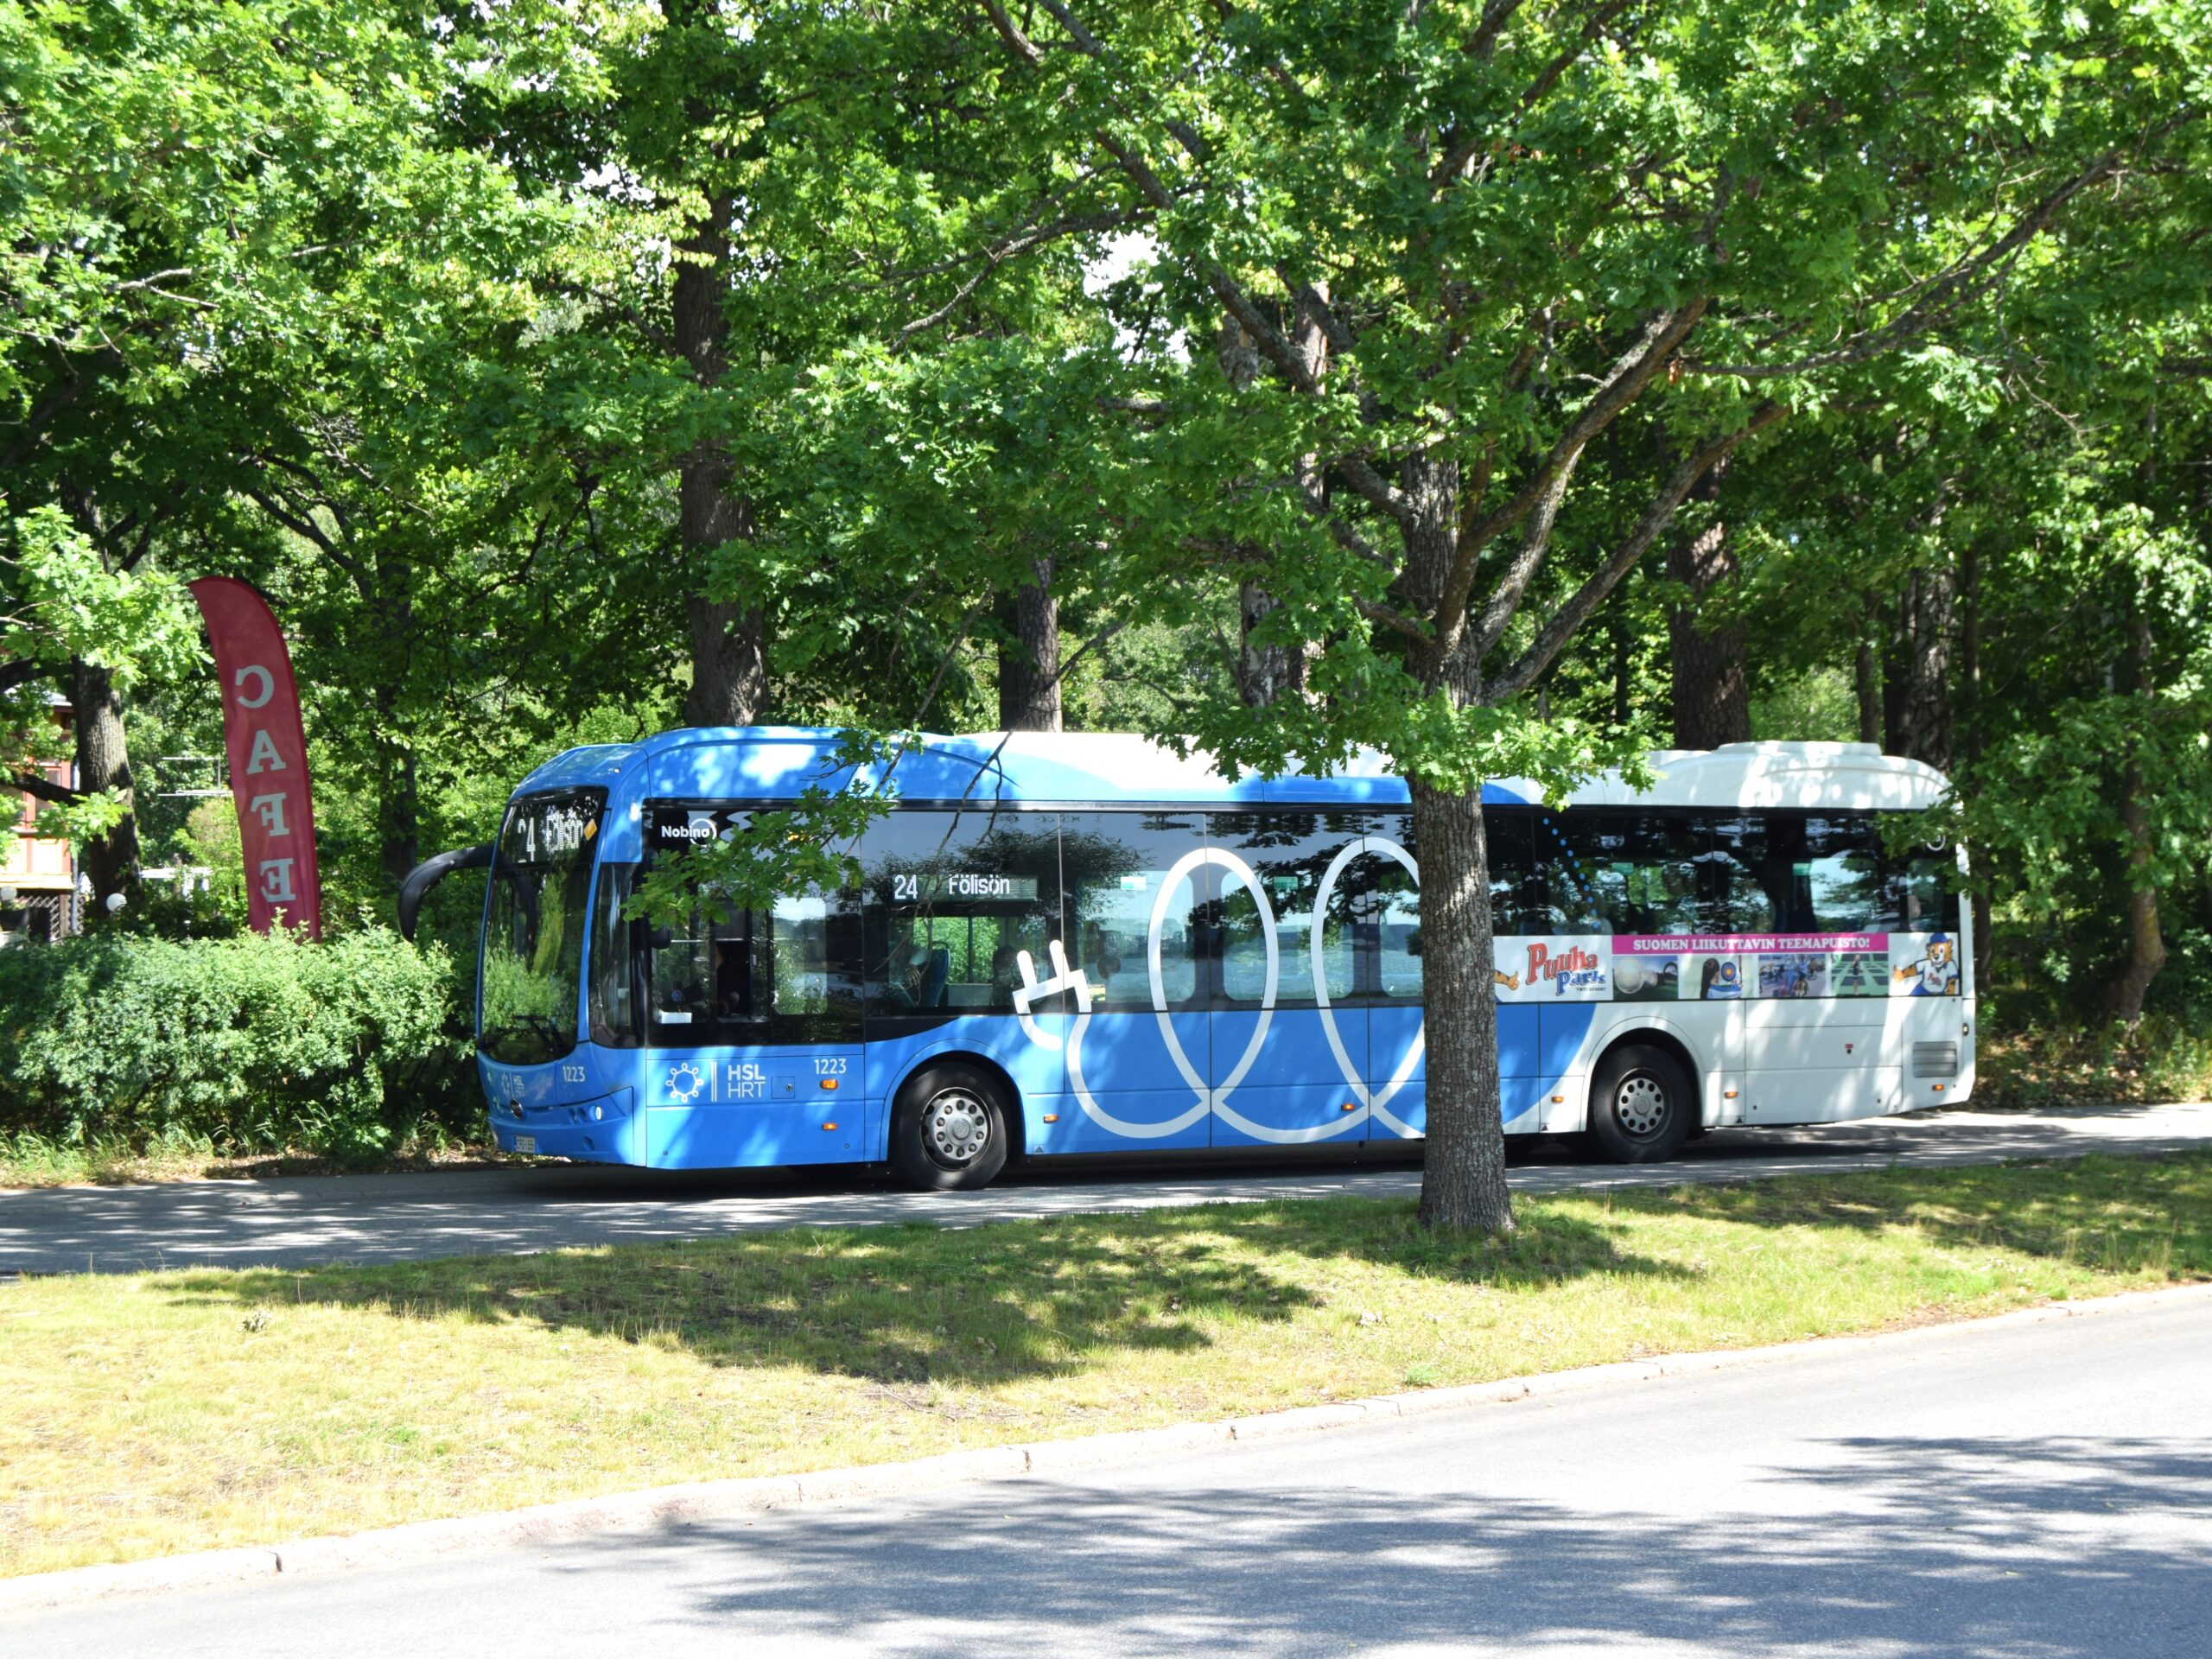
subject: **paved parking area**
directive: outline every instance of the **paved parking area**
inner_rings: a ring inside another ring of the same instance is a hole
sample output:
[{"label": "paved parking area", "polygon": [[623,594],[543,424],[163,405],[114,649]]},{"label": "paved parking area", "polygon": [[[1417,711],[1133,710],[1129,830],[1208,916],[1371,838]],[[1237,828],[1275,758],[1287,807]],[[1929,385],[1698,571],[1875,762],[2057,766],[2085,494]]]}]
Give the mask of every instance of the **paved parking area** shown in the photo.
[{"label": "paved parking area", "polygon": [[[957,1226],[1007,1218],[1332,1195],[1406,1196],[1419,1191],[1417,1163],[1268,1164],[1250,1158],[1239,1164],[1160,1162],[1104,1170],[1044,1166],[974,1194],[916,1194],[869,1171],[676,1173],[573,1166],[0,1191],[0,1274],[134,1270],[189,1265],[304,1265],[336,1260],[390,1261],[714,1236],[749,1230],[923,1221]],[[2212,1103],[2177,1105],[1933,1113],[1813,1128],[1713,1131],[1667,1165],[1623,1167],[1590,1163],[1568,1142],[1510,1143],[1516,1192],[1736,1180],[1891,1166],[1972,1164],[2110,1152],[2141,1154],[2212,1145]]]}]

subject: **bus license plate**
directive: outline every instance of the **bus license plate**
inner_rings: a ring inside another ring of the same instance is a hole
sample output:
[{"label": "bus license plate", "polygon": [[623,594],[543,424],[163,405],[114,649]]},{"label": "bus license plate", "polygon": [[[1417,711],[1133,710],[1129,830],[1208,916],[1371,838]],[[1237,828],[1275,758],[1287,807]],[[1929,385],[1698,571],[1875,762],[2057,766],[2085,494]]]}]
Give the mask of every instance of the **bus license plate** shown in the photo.
[{"label": "bus license plate", "polygon": [[516,1153],[524,1154],[535,1154],[537,1151],[537,1143],[535,1136],[526,1135],[518,1135],[515,1140],[514,1149]]}]

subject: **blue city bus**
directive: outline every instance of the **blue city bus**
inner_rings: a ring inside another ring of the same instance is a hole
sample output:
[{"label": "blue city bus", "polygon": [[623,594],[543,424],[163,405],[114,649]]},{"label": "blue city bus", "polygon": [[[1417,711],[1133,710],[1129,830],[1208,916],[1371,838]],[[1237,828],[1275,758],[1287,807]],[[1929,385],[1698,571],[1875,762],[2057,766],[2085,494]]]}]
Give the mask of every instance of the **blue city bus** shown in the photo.
[{"label": "blue city bus", "polygon": [[[624,902],[658,857],[741,830],[749,815],[849,781],[831,730],[695,728],[559,754],[523,780],[493,847],[442,855],[409,878],[401,908],[409,926],[426,888],[452,867],[488,868],[477,1007],[479,1061],[498,1145],[516,1152],[669,1169],[886,1163],[918,1186],[974,1188],[1014,1161],[1072,1154],[1406,1147],[1426,1123],[1418,856],[1406,786],[1377,762],[1323,776],[1230,777],[1132,736],[1029,734],[931,737],[897,762],[889,809],[861,837],[859,885],[671,928],[624,918]],[[1653,757],[1659,785],[1642,794],[1606,776],[1553,810],[1529,784],[1485,785],[1506,1131],[1584,1135],[1607,1158],[1661,1159],[1709,1126],[1831,1122],[1966,1100],[1974,1084],[1974,962],[1953,850],[1885,849],[1881,817],[1933,805],[1944,781],[1928,767],[1853,744],[1750,744]]]}]

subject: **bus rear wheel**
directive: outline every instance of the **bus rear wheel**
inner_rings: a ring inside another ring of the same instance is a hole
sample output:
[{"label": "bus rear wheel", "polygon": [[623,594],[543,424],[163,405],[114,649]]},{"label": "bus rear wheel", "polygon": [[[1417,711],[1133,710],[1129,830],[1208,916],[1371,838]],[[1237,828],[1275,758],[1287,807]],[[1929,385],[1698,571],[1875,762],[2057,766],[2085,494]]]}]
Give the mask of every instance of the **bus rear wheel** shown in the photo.
[{"label": "bus rear wheel", "polygon": [[1008,1155],[1007,1112],[996,1087],[975,1070],[954,1065],[929,1066],[912,1078],[901,1090],[893,1110],[890,1149],[893,1167],[905,1182],[925,1190],[965,1191],[985,1187],[1003,1168]]},{"label": "bus rear wheel", "polygon": [[1628,1044],[1608,1052],[1592,1077],[1588,1135],[1595,1149],[1609,1162],[1625,1163],[1662,1161],[1673,1156],[1690,1133],[1696,1113],[1694,1091],[1682,1067],[1664,1049]]}]

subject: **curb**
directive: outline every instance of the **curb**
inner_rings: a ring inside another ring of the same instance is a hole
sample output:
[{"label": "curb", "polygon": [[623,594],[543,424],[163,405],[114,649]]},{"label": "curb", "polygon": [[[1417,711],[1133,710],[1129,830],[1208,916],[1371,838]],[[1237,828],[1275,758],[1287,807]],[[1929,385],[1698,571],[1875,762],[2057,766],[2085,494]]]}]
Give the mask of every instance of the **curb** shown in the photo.
[{"label": "curb", "polygon": [[1868,1333],[1810,1338],[1765,1346],[1669,1356],[1201,1422],[946,1453],[925,1459],[805,1473],[700,1482],[259,1547],[232,1548],[0,1580],[0,1615],[78,1605],[122,1595],[153,1593],[417,1561],[465,1549],[543,1545],[610,1534],[643,1531],[783,1510],[939,1491],[950,1486],[1095,1471],[1173,1455],[1348,1427],[1360,1423],[1579,1394],[1612,1386],[1936,1338],[1961,1331],[2031,1325],[2169,1304],[2212,1300],[2212,1283],[2196,1283]]}]

